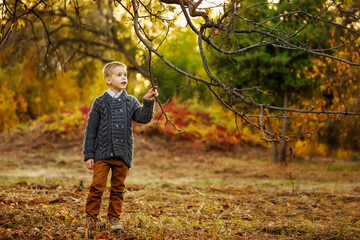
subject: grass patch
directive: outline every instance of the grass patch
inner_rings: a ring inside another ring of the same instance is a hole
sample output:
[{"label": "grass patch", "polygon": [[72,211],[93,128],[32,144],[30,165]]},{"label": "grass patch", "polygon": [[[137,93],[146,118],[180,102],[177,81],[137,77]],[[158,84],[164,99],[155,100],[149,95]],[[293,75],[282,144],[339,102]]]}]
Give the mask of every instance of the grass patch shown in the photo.
[{"label": "grass patch", "polygon": [[214,181],[209,179],[204,179],[206,180],[196,180],[191,182],[191,185],[198,187],[208,187],[212,185],[214,185]]},{"label": "grass patch", "polygon": [[156,171],[160,171],[164,170],[165,167],[162,165],[158,165],[150,168],[152,169],[150,170]]},{"label": "grass patch", "polygon": [[345,171],[345,167],[343,166],[329,166],[327,169],[327,171]]},{"label": "grass patch", "polygon": [[360,167],[355,165],[349,164],[345,166],[336,165],[328,166],[327,171],[340,172],[355,172],[359,171]]},{"label": "grass patch", "polygon": [[2,165],[8,163],[9,161],[4,158],[0,158],[0,165]]}]

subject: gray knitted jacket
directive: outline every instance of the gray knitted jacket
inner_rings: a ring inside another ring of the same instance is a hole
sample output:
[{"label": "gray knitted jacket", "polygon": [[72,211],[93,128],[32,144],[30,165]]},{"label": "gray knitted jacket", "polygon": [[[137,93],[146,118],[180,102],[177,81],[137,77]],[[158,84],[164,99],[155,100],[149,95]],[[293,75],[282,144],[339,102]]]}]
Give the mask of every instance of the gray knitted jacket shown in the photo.
[{"label": "gray knitted jacket", "polygon": [[125,90],[124,90],[118,98],[114,98],[106,92],[94,100],[93,104],[88,116],[83,145],[84,161],[85,161],[94,157],[95,161],[116,158],[123,160],[130,169],[133,155],[133,141],[132,120],[138,123],[147,124],[153,119],[153,113],[154,99],[143,98],[143,106],[141,106],[137,99],[133,96],[127,94]]}]

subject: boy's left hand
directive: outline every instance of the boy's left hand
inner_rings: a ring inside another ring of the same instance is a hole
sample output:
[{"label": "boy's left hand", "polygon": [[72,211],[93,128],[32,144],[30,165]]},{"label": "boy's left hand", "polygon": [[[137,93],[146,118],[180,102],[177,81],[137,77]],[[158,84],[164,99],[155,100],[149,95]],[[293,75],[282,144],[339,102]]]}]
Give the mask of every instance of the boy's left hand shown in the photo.
[{"label": "boy's left hand", "polygon": [[147,99],[152,99],[154,97],[158,97],[159,94],[156,89],[159,87],[157,86],[153,87],[155,88],[151,88],[145,96]]}]

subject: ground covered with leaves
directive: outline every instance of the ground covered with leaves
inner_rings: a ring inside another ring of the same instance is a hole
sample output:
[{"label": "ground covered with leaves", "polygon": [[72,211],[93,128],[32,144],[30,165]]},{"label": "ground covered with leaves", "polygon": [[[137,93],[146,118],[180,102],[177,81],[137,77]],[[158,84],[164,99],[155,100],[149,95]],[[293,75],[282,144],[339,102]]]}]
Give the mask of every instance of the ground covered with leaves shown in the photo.
[{"label": "ground covered with leaves", "polygon": [[[104,203],[99,217],[101,222],[97,229],[89,238],[98,239],[360,239],[360,163],[359,159],[345,160],[315,157],[296,156],[293,163],[283,166],[273,163],[270,150],[260,147],[235,147],[226,152],[191,147],[191,142],[176,142],[162,135],[139,134],[135,136],[135,151],[134,164],[129,173],[126,183],[126,193],[123,208],[122,221],[126,231],[114,233],[108,232],[105,220],[107,203],[109,199],[109,189],[104,194],[103,199]],[[82,161],[81,136],[71,141],[59,139],[52,139],[37,131],[25,130],[17,130],[9,134],[0,134],[0,239],[83,239],[87,236],[77,234],[76,229],[84,222],[84,206],[91,180],[91,171],[87,170]]]}]

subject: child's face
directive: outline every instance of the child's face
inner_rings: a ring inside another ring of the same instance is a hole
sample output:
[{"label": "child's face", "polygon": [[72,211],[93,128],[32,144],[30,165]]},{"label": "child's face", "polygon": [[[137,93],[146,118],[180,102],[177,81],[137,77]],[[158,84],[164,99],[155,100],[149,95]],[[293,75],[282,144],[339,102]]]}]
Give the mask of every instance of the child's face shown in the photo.
[{"label": "child's face", "polygon": [[127,72],[125,67],[121,66],[117,66],[112,70],[112,74],[105,79],[106,82],[110,88],[112,90],[115,92],[120,92],[120,91],[125,89],[127,85],[128,81],[127,80]]}]

